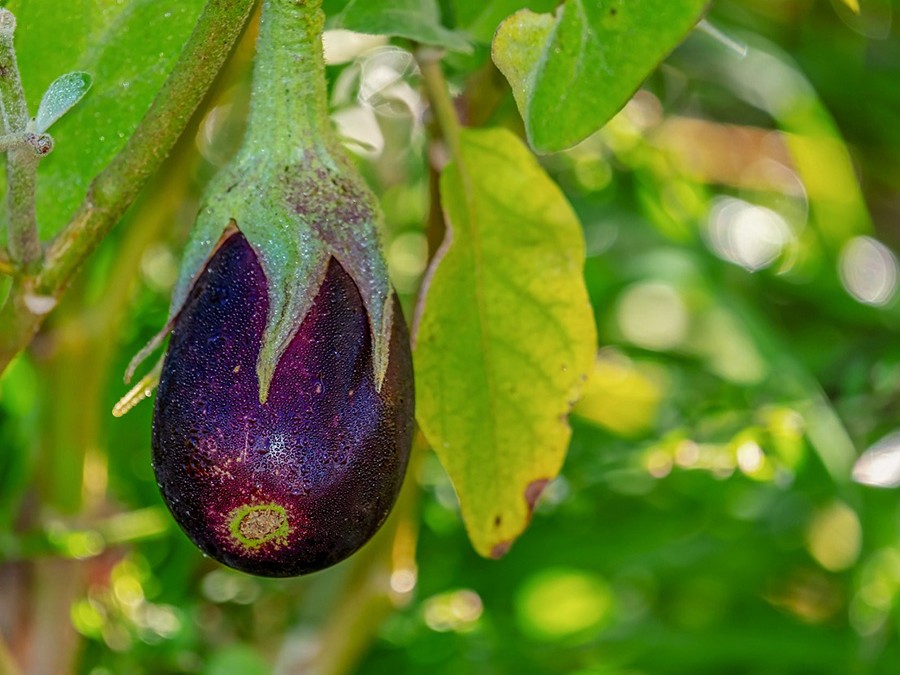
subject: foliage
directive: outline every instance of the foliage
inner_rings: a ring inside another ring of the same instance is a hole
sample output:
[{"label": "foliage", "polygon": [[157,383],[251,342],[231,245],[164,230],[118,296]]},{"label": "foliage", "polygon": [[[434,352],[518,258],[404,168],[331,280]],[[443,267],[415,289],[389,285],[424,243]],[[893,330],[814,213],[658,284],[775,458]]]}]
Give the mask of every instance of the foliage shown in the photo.
[{"label": "foliage", "polygon": [[417,415],[423,431],[452,479],[473,545],[480,554],[500,558],[526,526],[543,486],[558,474],[569,440],[568,412],[594,359],[596,335],[582,278],[583,239],[576,215],[519,139],[506,130],[463,130],[452,162],[441,175],[441,198],[449,233],[426,280],[416,330],[415,368],[418,393]]},{"label": "foliage", "polygon": [[551,14],[536,14],[527,9],[515,13],[500,24],[493,42],[493,59],[510,82],[532,146],[542,152],[563,150],[582,140],[600,127],[624,105],[661,59],[679,43],[704,12],[705,0],[672,3],[665,0],[631,3],[620,0],[588,4],[580,0],[568,0]]},{"label": "foliage", "polygon": [[[513,50],[511,16],[559,29],[589,3],[503,0],[393,3],[326,1],[333,27],[395,34],[390,38],[329,35],[332,118],[383,205],[387,263],[410,318],[419,295],[416,365],[422,435],[400,502],[384,530],[356,556],[326,572],[290,581],[255,579],[205,560],[174,526],[160,499],[149,465],[149,404],[112,419],[127,362],[164,322],[181,252],[204,187],[233,154],[243,135],[254,34],[251,27],[162,168],[76,276],[30,347],[13,361],[0,382],[0,670],[18,661],[34,672],[228,672],[891,673],[900,654],[900,561],[896,493],[851,481],[886,483],[900,392],[900,370],[896,212],[900,191],[900,44],[886,2],[778,4],[724,0],[709,8],[707,30],[687,32],[703,3],[680,3],[678,20],[650,9],[631,27],[641,37],[608,54],[603,40],[589,40],[582,61],[543,43]],[[62,230],[96,175],[124,146],[170,72],[200,13],[201,3],[81,2],[8,2],[18,19],[16,52],[31,113],[53,80],[67,71],[86,71],[94,87],[50,128],[55,149],[38,167],[37,213],[44,238]],[[531,518],[524,495],[529,485],[558,471],[569,435],[559,419],[587,371],[561,476],[547,484]],[[519,534],[530,517],[530,526],[499,562],[480,557]],[[383,3],[406,8],[394,31],[377,11]],[[590,298],[601,349],[590,365],[594,329],[582,297]],[[555,67],[572,73],[579,86],[563,92]],[[482,317],[479,292],[501,307]],[[546,361],[572,353],[566,374]],[[491,539],[495,511],[509,530]],[[629,9],[675,5],[634,0]],[[489,442],[495,424],[508,443]],[[858,455],[884,438],[879,454]]]},{"label": "foliage", "polygon": [[38,196],[38,215],[44,237],[57,233],[82,200],[90,181],[124,145],[168,74],[202,7],[202,0],[152,1],[121,3],[93,0],[68,4],[65,11],[60,11],[58,3],[12,1],[8,6],[17,16],[17,54],[27,99],[34,107],[62,69],[85,71],[94,79],[94,87],[75,113],[68,115],[53,128],[56,150],[42,165]]}]

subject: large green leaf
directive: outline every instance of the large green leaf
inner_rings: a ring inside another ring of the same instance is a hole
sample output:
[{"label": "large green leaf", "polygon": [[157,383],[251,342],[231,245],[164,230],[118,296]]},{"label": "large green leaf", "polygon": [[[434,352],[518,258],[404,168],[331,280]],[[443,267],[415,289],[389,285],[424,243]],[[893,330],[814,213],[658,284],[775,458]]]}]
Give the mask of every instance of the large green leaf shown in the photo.
[{"label": "large green leaf", "polygon": [[527,526],[535,499],[547,481],[555,477],[562,466],[570,434],[567,417],[594,359],[596,337],[592,313],[583,280],[584,242],[578,219],[561,193],[520,140],[505,129],[463,130],[458,158],[441,174],[441,198],[448,225],[447,239],[433,262],[418,317],[414,352],[418,422],[453,480],[471,541],[480,555],[500,557]]},{"label": "large green leaf", "polygon": [[441,24],[440,13],[436,0],[350,0],[339,14],[329,24],[329,28],[342,28],[359,32],[403,37],[426,44],[444,47],[453,51],[470,52],[471,48],[467,36],[459,32],[448,29]]},{"label": "large green leaf", "polygon": [[31,113],[35,114],[45,91],[57,77],[68,71],[84,71],[93,78],[93,87],[83,101],[53,125],[54,151],[39,166],[37,209],[42,233],[45,237],[58,231],[83,199],[90,181],[123,146],[150,105],[155,94],[169,73],[202,8],[203,0],[35,0],[15,0],[8,5],[17,17],[16,43],[18,62]]},{"label": "large green leaf", "polygon": [[702,15],[708,0],[596,0],[567,0],[554,14],[537,14],[526,9],[511,16],[499,26],[493,42],[493,60],[511,84],[532,147],[539,152],[558,151],[576,144],[601,127],[620,110],[662,59],[678,45]]}]

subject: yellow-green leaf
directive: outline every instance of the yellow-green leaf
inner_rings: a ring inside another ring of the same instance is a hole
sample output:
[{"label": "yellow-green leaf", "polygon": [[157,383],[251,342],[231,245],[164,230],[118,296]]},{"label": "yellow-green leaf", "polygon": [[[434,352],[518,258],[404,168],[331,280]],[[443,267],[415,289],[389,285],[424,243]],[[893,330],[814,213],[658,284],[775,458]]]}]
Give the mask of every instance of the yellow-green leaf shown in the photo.
[{"label": "yellow-green leaf", "polygon": [[507,18],[499,27],[493,41],[493,59],[512,87],[532,147],[541,152],[558,151],[574,145],[598,129],[619,111],[663,58],[678,45],[703,14],[707,0],[599,0],[567,0],[552,14],[540,14],[524,9]]},{"label": "yellow-green leaf", "polygon": [[442,173],[440,187],[449,232],[431,267],[418,318],[414,351],[418,423],[451,477],[460,501],[462,513],[473,547],[483,556],[500,557],[526,527],[534,504],[544,485],[559,473],[571,435],[566,417],[594,360],[596,338],[594,322],[583,279],[584,243],[579,221],[562,194],[521,141],[506,129],[462,130],[457,158]]}]

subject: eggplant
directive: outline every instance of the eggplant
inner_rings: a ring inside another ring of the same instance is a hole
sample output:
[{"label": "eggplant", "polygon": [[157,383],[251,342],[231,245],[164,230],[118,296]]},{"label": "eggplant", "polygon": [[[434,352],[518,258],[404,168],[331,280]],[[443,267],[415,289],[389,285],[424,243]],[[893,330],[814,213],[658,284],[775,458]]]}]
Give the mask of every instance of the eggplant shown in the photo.
[{"label": "eggplant", "polygon": [[414,389],[408,332],[380,248],[381,215],[379,204],[339,142],[329,120],[321,34],[324,21],[319,0],[263,0],[248,127],[240,152],[209,184],[184,255],[166,327],[132,363],[137,363],[171,331],[172,335],[162,367],[152,426],[153,467],[164,501],[183,531],[204,553],[229,566],[253,574],[279,577],[310,573],[341,561],[363,545],[385,520],[398,495],[408,463],[414,424]]}]

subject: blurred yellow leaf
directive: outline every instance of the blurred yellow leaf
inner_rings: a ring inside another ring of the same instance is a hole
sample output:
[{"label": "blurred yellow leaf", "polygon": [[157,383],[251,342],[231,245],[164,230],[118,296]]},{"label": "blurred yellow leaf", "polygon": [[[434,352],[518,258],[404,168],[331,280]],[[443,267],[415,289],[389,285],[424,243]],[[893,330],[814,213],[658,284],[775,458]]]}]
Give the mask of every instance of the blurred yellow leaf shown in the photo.
[{"label": "blurred yellow leaf", "polygon": [[622,436],[634,436],[651,428],[656,419],[663,394],[662,388],[658,382],[644,373],[630,361],[620,356],[602,355],[596,362],[581,399],[574,409],[575,415]]}]

